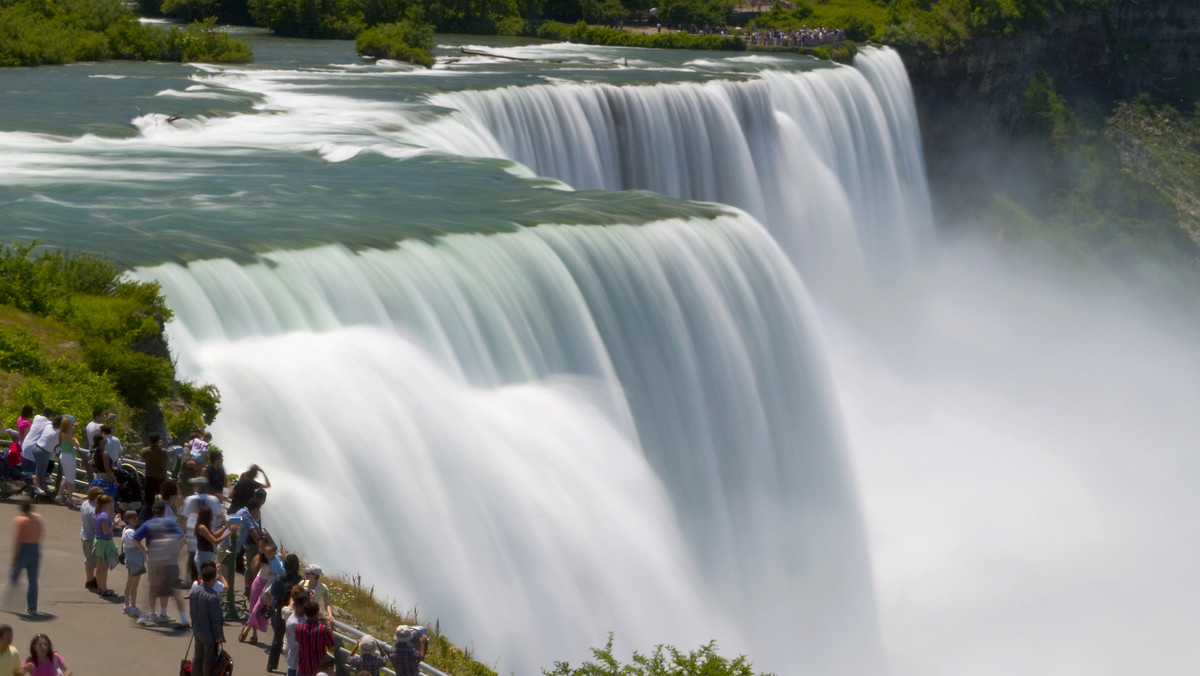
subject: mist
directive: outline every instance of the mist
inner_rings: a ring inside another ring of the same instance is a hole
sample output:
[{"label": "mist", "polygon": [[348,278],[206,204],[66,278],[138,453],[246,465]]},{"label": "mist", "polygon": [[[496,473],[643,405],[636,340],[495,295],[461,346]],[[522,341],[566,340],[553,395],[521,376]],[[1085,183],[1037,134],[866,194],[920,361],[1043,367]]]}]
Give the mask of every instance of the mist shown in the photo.
[{"label": "mist", "polygon": [[[941,239],[925,262],[895,282],[821,312],[830,363],[848,436],[871,549],[881,628],[893,675],[1195,673],[1200,666],[1200,586],[1197,582],[1200,498],[1193,489],[1200,465],[1193,434],[1200,401],[1199,321],[1093,270],[969,235]],[[1152,270],[1145,275],[1160,278],[1171,271]]]}]

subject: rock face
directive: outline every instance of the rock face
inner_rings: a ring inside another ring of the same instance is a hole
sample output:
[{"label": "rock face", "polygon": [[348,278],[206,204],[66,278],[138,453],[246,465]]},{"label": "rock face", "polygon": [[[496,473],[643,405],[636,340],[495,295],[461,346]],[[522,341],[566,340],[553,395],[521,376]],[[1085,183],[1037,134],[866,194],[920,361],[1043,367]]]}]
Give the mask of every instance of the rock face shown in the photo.
[{"label": "rock face", "polygon": [[1003,146],[1019,114],[1022,96],[1037,69],[1047,69],[1058,91],[1086,114],[1090,108],[1101,116],[1109,111],[1113,102],[1147,92],[1186,110],[1200,94],[1200,3],[1195,0],[1151,0],[1144,2],[1120,1],[1104,9],[1080,10],[1050,16],[1043,25],[1027,28],[1010,37],[974,38],[964,50],[943,57],[906,50],[901,51],[913,85],[932,180],[963,169],[956,160],[971,149]]}]

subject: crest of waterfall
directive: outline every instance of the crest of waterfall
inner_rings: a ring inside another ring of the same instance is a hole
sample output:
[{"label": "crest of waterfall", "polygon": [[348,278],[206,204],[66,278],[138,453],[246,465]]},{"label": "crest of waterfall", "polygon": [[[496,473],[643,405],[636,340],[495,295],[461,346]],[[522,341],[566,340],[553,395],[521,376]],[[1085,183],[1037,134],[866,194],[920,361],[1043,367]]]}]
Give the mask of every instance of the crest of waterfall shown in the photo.
[{"label": "crest of waterfall", "polygon": [[[461,112],[480,149],[501,148],[505,156],[529,166],[535,173],[560,179],[578,189],[649,190],[675,197],[736,205],[763,221],[811,280],[819,284],[850,271],[878,276],[912,259],[932,222],[917,122],[906,73],[894,50],[869,48],[856,56],[855,67],[822,68],[806,72],[764,71],[752,79],[631,86],[564,84],[508,87],[435,94],[430,102]],[[448,135],[448,149],[461,151],[461,133]]]},{"label": "crest of waterfall", "polygon": [[666,220],[643,226],[542,226],[499,235],[461,234],[354,252],[338,246],[264,254],[251,264],[212,260],[139,269],[137,275],[159,281],[177,317],[169,329],[183,371],[221,386],[224,412],[213,432],[238,463],[257,461],[282,475],[272,493],[271,527],[329,568],[361,571],[402,604],[418,598],[426,612],[516,673],[528,673],[602,640],[608,630],[643,649],[662,641],[694,645],[717,637],[726,650],[751,653],[759,667],[786,673],[877,673],[878,641],[863,533],[806,293],[793,267],[767,233],[750,218],[729,216],[707,221]]}]

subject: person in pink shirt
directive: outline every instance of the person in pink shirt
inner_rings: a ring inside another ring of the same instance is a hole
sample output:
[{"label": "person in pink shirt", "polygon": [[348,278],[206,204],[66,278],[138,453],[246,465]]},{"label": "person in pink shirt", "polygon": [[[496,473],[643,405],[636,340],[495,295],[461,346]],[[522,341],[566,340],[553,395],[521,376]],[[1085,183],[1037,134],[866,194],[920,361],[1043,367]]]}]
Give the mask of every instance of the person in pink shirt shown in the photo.
[{"label": "person in pink shirt", "polygon": [[54,651],[50,638],[46,634],[42,633],[36,635],[30,643],[30,657],[24,661],[24,666],[30,676],[71,676],[72,672],[62,656]]}]

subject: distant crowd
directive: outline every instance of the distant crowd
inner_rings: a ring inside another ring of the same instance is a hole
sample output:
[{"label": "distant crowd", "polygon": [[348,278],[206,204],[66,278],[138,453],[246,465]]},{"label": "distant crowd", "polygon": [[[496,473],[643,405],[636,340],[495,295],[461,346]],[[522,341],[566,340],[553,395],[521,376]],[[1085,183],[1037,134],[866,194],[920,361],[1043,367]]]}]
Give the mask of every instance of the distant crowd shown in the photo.
[{"label": "distant crowd", "polygon": [[793,47],[814,47],[845,42],[845,30],[841,28],[810,27],[804,27],[797,29],[778,29],[756,30],[744,36],[744,40],[750,45],[759,45]]},{"label": "distant crowd", "polygon": [[[114,415],[97,407],[79,442],[75,417],[45,409],[38,415],[26,405],[12,430],[7,463],[0,463],[0,495],[27,494],[14,521],[15,540],[10,577],[10,592],[25,573],[27,618],[37,618],[43,520],[33,509],[34,501],[49,500],[80,512],[84,588],[105,598],[118,596],[110,584],[110,572],[125,567],[124,613],[141,626],[189,629],[193,634],[192,675],[221,676],[233,669],[223,648],[225,620],[236,616],[242,623],[237,640],[258,645],[260,632],[272,631],[266,667],[274,672],[285,655],[288,676],[333,676],[341,643],[333,633],[336,614],[319,565],[302,566],[296,554],[283,555],[263,523],[262,512],[271,484],[266,472],[256,464],[239,476],[227,475],[221,451],[212,446],[212,434],[198,431],[180,447],[167,448],[159,435],[152,435],[136,459],[143,468],[127,462],[121,442],[113,434]],[[399,625],[391,647],[367,635],[354,645],[342,666],[357,676],[378,676],[389,661],[399,676],[416,676],[428,645],[428,632],[421,626]],[[14,647],[13,627],[0,625],[0,675],[70,676],[71,670],[45,633],[33,636],[26,659]],[[81,460],[90,480],[84,500],[76,501],[76,483]],[[247,612],[241,618],[236,594],[238,573]],[[147,603],[138,604],[142,577],[148,580]],[[171,618],[168,607],[173,602],[179,617]]]}]

